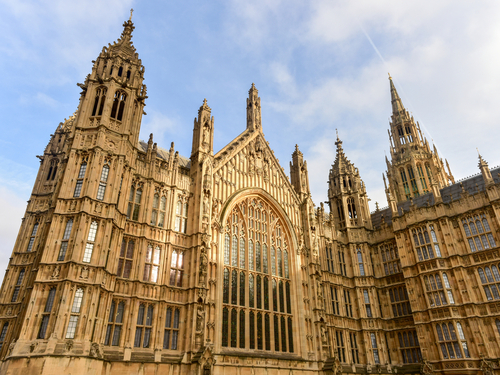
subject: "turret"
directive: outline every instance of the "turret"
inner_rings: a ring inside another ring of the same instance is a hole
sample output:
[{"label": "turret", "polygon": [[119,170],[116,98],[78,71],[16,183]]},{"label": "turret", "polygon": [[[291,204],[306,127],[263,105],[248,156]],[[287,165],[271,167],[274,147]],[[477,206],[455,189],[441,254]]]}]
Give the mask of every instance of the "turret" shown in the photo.
[{"label": "turret", "polygon": [[338,147],[335,160],[329,175],[329,188],[328,192],[330,211],[334,216],[336,226],[341,229],[356,227],[361,227],[372,228],[371,219],[368,207],[368,199],[365,186],[359,175],[359,170],[347,158],[342,148],[342,143],[337,134],[337,140],[334,144]]},{"label": "turret", "polygon": [[490,186],[494,184],[494,181],[487,163],[482,157],[478,150],[478,155],[479,161],[478,166],[481,171],[482,176],[486,187]]},{"label": "turret", "polygon": [[389,132],[391,161],[386,158],[388,180],[391,193],[398,203],[430,192],[432,178],[438,184],[438,188],[441,189],[449,185],[454,179],[447,162],[448,174],[434,144],[431,152],[428,141],[423,136],[419,125],[405,108],[392,80],[389,75],[392,112]]},{"label": "turret", "polygon": [[247,128],[253,130],[261,130],[261,112],[260,97],[258,97],[258,91],[256,88],[253,82],[249,92],[249,97],[247,100]]},{"label": "turret", "polygon": [[290,168],[291,182],[295,189],[298,194],[310,194],[307,166],[307,162],[303,160],[303,154],[299,149],[297,144],[295,150],[292,155],[292,162],[290,162]]},{"label": "turret", "polygon": [[213,140],[214,122],[214,118],[211,114],[211,109],[208,105],[205,98],[202,105],[198,111],[198,117],[194,119],[193,140],[191,158],[200,157],[204,154],[213,155]]}]

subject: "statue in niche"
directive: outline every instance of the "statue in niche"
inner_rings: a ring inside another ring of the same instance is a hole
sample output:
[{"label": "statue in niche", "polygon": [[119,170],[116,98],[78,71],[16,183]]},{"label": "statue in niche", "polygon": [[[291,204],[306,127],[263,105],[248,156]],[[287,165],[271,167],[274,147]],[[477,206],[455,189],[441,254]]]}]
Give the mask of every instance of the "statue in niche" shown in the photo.
[{"label": "statue in niche", "polygon": [[210,204],[209,201],[209,195],[207,192],[205,195],[204,193],[203,204],[203,215],[207,215],[208,217],[209,213]]},{"label": "statue in niche", "polygon": [[201,335],[203,330],[203,326],[205,317],[205,312],[203,306],[199,305],[197,309],[196,329],[196,333],[197,335]]}]

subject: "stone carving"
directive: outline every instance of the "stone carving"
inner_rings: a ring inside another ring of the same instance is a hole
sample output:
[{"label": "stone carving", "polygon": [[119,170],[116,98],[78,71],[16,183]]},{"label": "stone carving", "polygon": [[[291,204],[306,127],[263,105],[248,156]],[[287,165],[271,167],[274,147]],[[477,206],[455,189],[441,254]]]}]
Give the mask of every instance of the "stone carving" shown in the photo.
[{"label": "stone carving", "polygon": [[61,269],[59,265],[57,265],[54,269],[52,275],[51,274],[51,279],[55,279],[59,278],[60,273],[60,269]]},{"label": "stone carving", "polygon": [[86,280],[87,280],[89,276],[89,267],[82,267],[80,274],[80,278]]},{"label": "stone carving", "polygon": [[102,358],[102,355],[100,349],[99,344],[94,342],[94,343],[91,344],[91,346],[89,354],[92,357],[98,358]]}]

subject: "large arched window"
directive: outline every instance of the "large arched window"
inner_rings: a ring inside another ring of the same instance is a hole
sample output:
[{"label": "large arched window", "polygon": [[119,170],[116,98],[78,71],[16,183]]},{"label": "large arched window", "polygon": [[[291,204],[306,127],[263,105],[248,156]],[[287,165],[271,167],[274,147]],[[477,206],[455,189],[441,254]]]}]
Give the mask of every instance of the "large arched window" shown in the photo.
[{"label": "large arched window", "polygon": [[283,352],[293,352],[293,332],[290,269],[290,241],[283,227],[283,222],[267,203],[253,196],[243,201],[232,210],[226,222],[223,240],[223,301],[222,346],[226,347]]},{"label": "large arched window", "polygon": [[122,121],[124,109],[126,98],[126,94],[120,91],[116,91],[114,97],[113,104],[111,112],[111,118],[117,119],[118,121]]}]

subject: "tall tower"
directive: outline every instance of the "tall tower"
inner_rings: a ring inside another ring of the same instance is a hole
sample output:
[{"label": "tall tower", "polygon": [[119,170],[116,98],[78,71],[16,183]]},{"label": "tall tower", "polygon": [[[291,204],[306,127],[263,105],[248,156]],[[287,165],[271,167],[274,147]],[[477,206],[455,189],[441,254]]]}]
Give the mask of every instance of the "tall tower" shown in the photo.
[{"label": "tall tower", "polygon": [[368,229],[372,228],[371,218],[368,206],[368,198],[365,186],[360,177],[359,170],[347,158],[342,148],[342,142],[337,136],[337,140],[335,143],[337,150],[336,157],[329,174],[329,185],[328,194],[330,210],[334,217],[336,227],[340,229],[364,227]]},{"label": "tall tower", "polygon": [[428,141],[422,134],[419,123],[414,121],[414,119],[404,107],[391,78],[389,75],[390,84],[392,111],[389,134],[390,144],[391,162],[386,158],[388,180],[390,190],[395,192],[395,198],[398,203],[430,192],[433,180],[437,182],[439,189],[448,186],[450,182],[455,182],[447,161],[445,162],[448,169],[447,173],[443,162],[440,158],[435,146],[431,149]]},{"label": "tall tower", "polygon": [[[100,353],[98,342],[106,329],[108,299],[112,290],[119,251],[127,217],[133,221],[139,212],[132,202],[140,205],[141,187],[133,184],[131,171],[137,162],[133,152],[137,149],[140,126],[146,97],[146,87],[143,83],[144,69],[131,40],[134,25],[130,19],[123,24],[124,30],[116,42],[105,47],[95,61],[91,72],[79,86],[82,90],[77,112],[57,128],[40,160],[40,169],[13,252],[0,294],[0,308],[8,318],[3,320],[0,356],[9,358],[3,362],[2,371],[8,367],[26,366],[26,358],[33,352],[62,355],[73,350],[99,359]],[[38,363],[32,362],[31,368],[44,368]],[[122,187],[133,185],[130,199],[128,190]],[[148,146],[149,160],[155,147]],[[92,371],[93,364],[89,364],[88,371]]]}]

